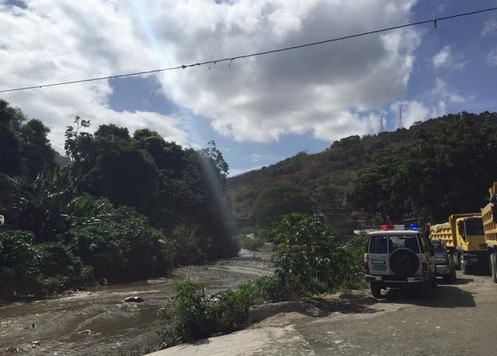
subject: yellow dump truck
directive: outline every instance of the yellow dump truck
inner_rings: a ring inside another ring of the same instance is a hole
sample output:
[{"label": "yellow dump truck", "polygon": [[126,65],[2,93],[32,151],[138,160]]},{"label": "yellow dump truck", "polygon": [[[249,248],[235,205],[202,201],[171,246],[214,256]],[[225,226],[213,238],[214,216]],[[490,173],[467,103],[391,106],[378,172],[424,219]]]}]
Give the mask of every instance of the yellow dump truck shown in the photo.
[{"label": "yellow dump truck", "polygon": [[435,240],[442,240],[447,248],[453,256],[456,268],[462,270],[464,274],[471,273],[472,270],[487,270],[488,266],[488,261],[487,246],[484,235],[482,219],[480,213],[463,213],[459,214],[454,214],[450,215],[447,222],[430,226],[430,239]]},{"label": "yellow dump truck", "polygon": [[492,277],[493,281],[497,283],[497,182],[494,182],[489,190],[490,196],[489,203],[483,208],[481,212],[485,236],[485,240],[488,247],[489,262],[490,270]]}]

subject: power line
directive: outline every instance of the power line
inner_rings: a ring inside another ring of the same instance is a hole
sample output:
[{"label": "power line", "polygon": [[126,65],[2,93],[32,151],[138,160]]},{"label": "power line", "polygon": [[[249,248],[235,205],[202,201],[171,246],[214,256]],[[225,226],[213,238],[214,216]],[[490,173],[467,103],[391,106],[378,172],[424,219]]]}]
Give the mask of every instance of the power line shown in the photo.
[{"label": "power line", "polygon": [[121,74],[98,77],[45,84],[13,88],[0,90],[0,93],[4,93],[11,92],[45,88],[51,87],[113,79],[118,79],[127,77],[138,76],[194,67],[208,65],[215,65],[219,63],[228,62],[230,63],[236,60],[288,51],[340,41],[376,34],[404,28],[422,25],[430,23],[437,30],[439,21],[449,20],[461,17],[470,16],[478,14],[497,10],[497,7],[493,7],[484,9],[447,16],[441,17],[395,26],[334,38],[287,47],[229,57],[222,58],[200,62],[181,65],[165,68],[136,72]]}]

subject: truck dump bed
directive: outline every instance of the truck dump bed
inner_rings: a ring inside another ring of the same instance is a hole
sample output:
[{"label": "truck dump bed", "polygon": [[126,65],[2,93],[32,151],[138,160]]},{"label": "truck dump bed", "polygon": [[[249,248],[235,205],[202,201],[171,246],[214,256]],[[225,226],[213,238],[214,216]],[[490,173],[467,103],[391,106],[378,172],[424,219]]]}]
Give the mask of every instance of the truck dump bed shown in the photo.
[{"label": "truck dump bed", "polygon": [[454,236],[452,232],[450,222],[440,224],[432,225],[430,228],[430,240],[441,240],[447,248],[451,249],[455,248],[455,241]]},{"label": "truck dump bed", "polygon": [[489,247],[497,247],[497,225],[494,219],[494,212],[496,212],[495,205],[492,201],[496,200],[492,197],[496,197],[497,191],[497,182],[494,182],[492,186],[489,190],[491,203],[490,201],[484,208],[483,207],[481,212],[482,216],[483,225],[485,236],[485,241]]}]

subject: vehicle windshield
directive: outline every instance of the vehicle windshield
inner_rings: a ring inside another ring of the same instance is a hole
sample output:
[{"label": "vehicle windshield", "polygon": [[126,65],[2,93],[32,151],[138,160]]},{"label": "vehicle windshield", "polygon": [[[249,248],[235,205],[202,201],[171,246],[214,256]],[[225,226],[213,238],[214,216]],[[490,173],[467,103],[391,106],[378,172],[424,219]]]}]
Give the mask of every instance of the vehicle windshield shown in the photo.
[{"label": "vehicle windshield", "polygon": [[467,236],[476,235],[483,235],[484,233],[482,219],[480,218],[470,218],[472,219],[467,219],[465,222],[465,226],[466,234]]},{"label": "vehicle windshield", "polygon": [[370,253],[390,253],[399,248],[407,248],[411,250],[416,253],[419,253],[419,247],[417,239],[417,235],[372,235],[370,242]]},{"label": "vehicle windshield", "polygon": [[436,254],[442,254],[446,253],[446,250],[441,242],[432,242],[432,247],[433,245]]}]

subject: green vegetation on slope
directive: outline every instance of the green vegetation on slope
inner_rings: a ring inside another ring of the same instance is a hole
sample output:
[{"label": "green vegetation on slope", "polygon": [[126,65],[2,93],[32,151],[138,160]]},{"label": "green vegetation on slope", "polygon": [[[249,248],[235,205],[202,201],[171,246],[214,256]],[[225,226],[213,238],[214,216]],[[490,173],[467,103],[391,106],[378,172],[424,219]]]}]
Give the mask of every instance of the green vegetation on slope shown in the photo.
[{"label": "green vegetation on slope", "polygon": [[41,296],[68,288],[85,286],[96,281],[106,282],[129,281],[164,275],[176,264],[202,263],[210,259],[234,256],[238,251],[233,224],[224,194],[228,166],[213,141],[206,149],[199,151],[183,148],[173,142],[166,142],[158,133],[146,129],[138,130],[131,136],[126,128],[113,125],[102,125],[92,134],[85,131],[90,125],[89,121],[76,116],[73,126],[68,126],[65,135],[65,148],[69,161],[63,166],[56,165],[55,161],[62,161],[51,147],[47,137],[49,130],[38,120],[29,120],[17,109],[0,99],[0,214],[5,216],[5,224],[0,232],[0,298],[6,299],[30,295]]},{"label": "green vegetation on slope", "polygon": [[466,113],[445,116],[415,125],[411,128],[360,137],[352,136],[333,143],[326,151],[316,154],[299,153],[295,156],[265,168],[228,179],[228,188],[235,215],[247,226],[258,226],[262,224],[256,219],[262,207],[288,212],[303,211],[304,203],[296,208],[289,205],[286,198],[274,199],[263,204],[266,191],[276,184],[290,186],[309,201],[319,215],[341,235],[350,233],[352,229],[374,220],[375,224],[390,221],[400,221],[411,218],[427,221],[440,221],[453,211],[477,211],[482,206],[486,188],[497,177],[497,114],[485,112],[478,115]]}]

